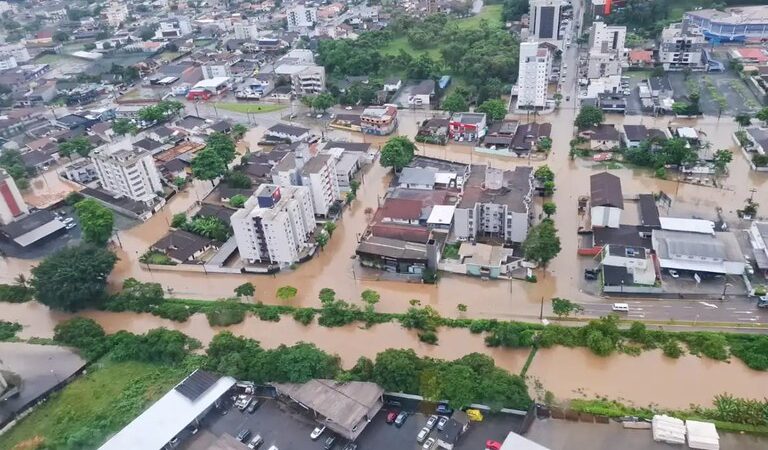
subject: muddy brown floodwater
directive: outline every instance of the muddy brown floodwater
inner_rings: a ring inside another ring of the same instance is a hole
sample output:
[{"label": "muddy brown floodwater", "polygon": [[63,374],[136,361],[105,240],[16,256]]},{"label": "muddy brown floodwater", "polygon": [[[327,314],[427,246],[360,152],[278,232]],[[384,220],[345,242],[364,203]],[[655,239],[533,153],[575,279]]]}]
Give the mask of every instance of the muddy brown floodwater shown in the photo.
[{"label": "muddy brown floodwater", "polygon": [[[714,395],[727,392],[739,397],[760,399],[768,397],[768,373],[750,370],[740,361],[720,362],[688,355],[676,360],[664,357],[660,351],[645,352],[636,357],[620,354],[603,359],[581,348],[555,347],[538,351],[528,372],[532,396],[538,381],[544,390],[552,391],[558,399],[603,396],[641,406],[653,403],[670,408],[686,408],[691,404],[710,405]],[[100,323],[108,333],[125,330],[139,334],[160,327],[178,330],[207,344],[219,330],[227,329],[235,334],[257,339],[265,348],[274,348],[281,344],[291,345],[298,342],[309,342],[328,352],[339,356],[344,367],[349,368],[362,356],[374,358],[377,353],[390,348],[413,348],[419,355],[451,360],[473,352],[483,353],[492,357],[497,365],[513,373],[519,373],[528,355],[528,349],[487,348],[482,337],[457,328],[443,328],[439,330],[439,345],[433,346],[419,342],[416,334],[393,323],[380,324],[367,329],[357,326],[327,328],[316,325],[304,326],[289,318],[284,318],[279,322],[264,322],[251,315],[242,323],[228,328],[210,327],[204,315],[194,315],[186,323],[178,323],[147,314],[88,311],[81,314]],[[45,306],[35,303],[2,305],[3,320],[18,321],[24,325],[21,337],[52,337],[55,324],[72,316],[68,314],[50,312]]]}]

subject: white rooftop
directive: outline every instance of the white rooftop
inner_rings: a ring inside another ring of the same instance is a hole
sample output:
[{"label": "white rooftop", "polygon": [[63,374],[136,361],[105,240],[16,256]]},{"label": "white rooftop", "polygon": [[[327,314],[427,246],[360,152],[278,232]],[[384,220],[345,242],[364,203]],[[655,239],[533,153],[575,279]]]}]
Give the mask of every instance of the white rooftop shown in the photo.
[{"label": "white rooftop", "polygon": [[510,432],[502,444],[501,450],[549,450],[549,448],[541,445],[522,436],[514,432]]},{"label": "white rooftop", "polygon": [[455,205],[434,205],[427,221],[428,224],[440,225],[445,224],[450,224],[452,221],[456,207]]},{"label": "white rooftop", "polygon": [[196,84],[195,83],[194,89],[216,89],[229,81],[229,77],[214,77],[214,78],[202,80]]},{"label": "white rooftop", "polygon": [[700,219],[672,218],[673,217],[660,217],[661,228],[665,230],[676,231],[683,231],[706,234],[714,235],[715,231],[715,225],[713,221]]},{"label": "white rooftop", "polygon": [[698,139],[698,134],[694,128],[690,127],[681,127],[677,129],[678,136],[682,138],[689,139]]},{"label": "white rooftop", "polygon": [[100,450],[126,450],[130,449],[157,450],[161,449],[181,431],[196,419],[212,405],[237,382],[234,378],[227,376],[221,377],[201,393],[193,401],[176,389],[200,371],[196,371],[171,390],[100,447]]}]

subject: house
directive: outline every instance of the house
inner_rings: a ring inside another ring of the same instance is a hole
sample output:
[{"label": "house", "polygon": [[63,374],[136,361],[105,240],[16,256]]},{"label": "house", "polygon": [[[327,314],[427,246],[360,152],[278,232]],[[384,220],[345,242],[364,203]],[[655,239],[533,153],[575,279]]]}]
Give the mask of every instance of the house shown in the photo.
[{"label": "house", "polygon": [[[361,265],[393,273],[420,275],[428,268],[435,270],[439,259],[438,245],[434,239],[427,238],[422,242],[414,242],[401,239],[369,235],[362,239],[356,250]],[[410,227],[420,230],[426,230],[421,227]]]},{"label": "house", "polygon": [[393,132],[397,125],[397,108],[392,105],[385,105],[380,107],[369,107],[364,110],[360,117],[361,123],[361,128],[363,133],[377,135],[387,135]]},{"label": "house", "polygon": [[626,147],[631,148],[637,148],[645,141],[652,140],[650,139],[663,141],[669,138],[663,130],[648,128],[643,125],[623,125],[623,141]]},{"label": "house", "polygon": [[624,114],[626,110],[627,103],[626,98],[623,94],[604,92],[602,93],[598,93],[597,100],[597,104],[602,111],[607,112],[619,113]]},{"label": "house", "polygon": [[415,199],[393,198],[387,198],[376,214],[376,221],[382,223],[392,223],[412,225],[422,225],[426,222],[428,215],[421,201]]},{"label": "house", "polygon": [[336,114],[329,124],[330,127],[358,132],[362,131],[362,124],[361,115],[357,114],[345,114],[340,113]]},{"label": "house", "polygon": [[448,138],[448,129],[450,120],[447,118],[441,118],[438,117],[425,120],[419,128],[416,139],[419,142],[423,142],[446,145]]},{"label": "house", "polygon": [[214,240],[179,229],[172,231],[151,246],[151,250],[163,253],[177,264],[183,263],[192,262],[203,254],[212,247],[217,247]]},{"label": "house", "polygon": [[465,411],[455,411],[454,413],[445,425],[443,431],[438,431],[437,438],[437,447],[446,450],[453,450],[459,439],[468,429],[470,421]]},{"label": "house", "polygon": [[270,140],[287,142],[291,143],[301,141],[305,141],[309,140],[310,134],[310,130],[302,127],[278,123],[267,130],[264,135],[265,140]]},{"label": "house", "polygon": [[653,52],[649,50],[630,50],[628,54],[628,62],[631,67],[641,67],[639,68],[651,67],[653,64]]},{"label": "house", "polygon": [[487,126],[486,117],[486,113],[478,113],[462,112],[453,114],[449,122],[449,136],[456,141],[463,141],[472,142],[480,140],[485,135]]},{"label": "house", "polygon": [[509,274],[515,265],[520,259],[513,256],[514,250],[500,245],[492,245],[474,242],[463,242],[459,249],[459,263],[465,266],[467,275],[493,279]]},{"label": "house", "polygon": [[606,151],[611,151],[619,149],[620,143],[620,134],[613,124],[601,124],[596,126],[587,128],[579,132],[579,136],[588,140],[590,150]]},{"label": "house", "polygon": [[622,210],[624,201],[621,186],[621,181],[619,177],[607,172],[591,175],[590,180],[591,191],[590,204],[591,208],[590,213],[593,227],[601,227],[618,228],[620,224]]},{"label": "house", "polygon": [[622,292],[626,289],[633,292],[638,292],[637,286],[648,286],[653,287],[660,278],[660,274],[657,270],[652,252],[648,249],[641,247],[618,245],[607,245],[602,249],[600,265],[603,272],[603,292]]},{"label": "house", "polygon": [[144,138],[134,142],[134,146],[146,151],[153,155],[154,155],[164,150],[167,146],[161,142],[154,140],[150,138]]},{"label": "house", "polygon": [[67,179],[82,184],[87,184],[92,182],[98,180],[98,172],[97,172],[94,164],[89,159],[80,159],[65,167],[65,170],[63,174]]},{"label": "house", "polygon": [[206,120],[200,117],[191,115],[188,115],[175,123],[175,127],[184,131],[190,134],[202,134],[208,126]]},{"label": "house", "polygon": [[431,100],[435,93],[435,84],[434,80],[428,79],[420,82],[416,85],[410,88],[408,99],[408,105],[414,107],[426,106],[427,108],[430,104]]},{"label": "house", "polygon": [[522,156],[536,150],[539,142],[544,138],[549,138],[551,134],[551,124],[547,123],[529,123],[517,127],[508,148],[518,156]]},{"label": "house", "polygon": [[402,86],[402,82],[400,78],[389,78],[385,80],[383,86],[383,90],[387,91],[388,92],[395,92],[399,90]]}]

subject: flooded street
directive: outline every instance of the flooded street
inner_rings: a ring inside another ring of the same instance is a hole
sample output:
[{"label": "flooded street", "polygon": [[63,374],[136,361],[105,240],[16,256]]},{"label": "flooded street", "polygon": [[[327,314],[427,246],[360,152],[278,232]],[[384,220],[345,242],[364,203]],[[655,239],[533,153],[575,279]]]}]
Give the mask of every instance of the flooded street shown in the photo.
[{"label": "flooded street", "polygon": [[[709,405],[714,395],[727,391],[738,397],[761,399],[768,396],[768,373],[750,370],[741,361],[734,359],[727,363],[687,355],[677,360],[664,357],[660,351],[647,351],[636,357],[619,353],[603,359],[582,348],[555,347],[538,351],[528,372],[531,389],[537,381],[543,385],[543,389],[552,391],[558,400],[599,395],[644,406],[654,403],[671,408],[687,408],[691,403]],[[439,329],[439,345],[433,346],[420,342],[415,332],[405,330],[395,323],[380,324],[368,329],[355,325],[338,328],[327,328],[316,325],[304,326],[288,317],[283,317],[280,322],[267,322],[250,315],[243,323],[227,328],[235,334],[257,339],[266,348],[273,348],[281,344],[291,345],[298,342],[309,342],[330,353],[338,354],[345,369],[352,367],[360,356],[374,358],[377,353],[390,348],[413,348],[418,355],[451,360],[473,352],[480,352],[493,357],[497,365],[513,373],[520,373],[530,349],[506,349],[485,347],[482,335],[471,334],[466,329],[444,328]],[[97,320],[109,334],[122,330],[139,333],[160,327],[178,330],[207,344],[222,328],[210,327],[204,315],[198,313],[182,324],[147,314],[87,311],[81,315]],[[51,312],[45,307],[36,303],[2,305],[4,320],[17,321],[25,325],[20,337],[52,337],[56,322],[68,319],[71,315]]]}]

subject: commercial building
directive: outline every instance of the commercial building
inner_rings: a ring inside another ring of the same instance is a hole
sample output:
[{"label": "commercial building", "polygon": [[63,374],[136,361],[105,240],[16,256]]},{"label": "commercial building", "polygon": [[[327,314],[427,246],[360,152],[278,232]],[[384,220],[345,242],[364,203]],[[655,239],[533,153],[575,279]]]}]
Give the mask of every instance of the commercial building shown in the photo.
[{"label": "commercial building", "polygon": [[534,187],[533,171],[531,167],[518,166],[513,170],[504,171],[486,166],[474,166],[462,193],[461,198],[454,213],[454,232],[457,239],[464,241],[481,241],[485,239],[496,239],[508,243],[524,241],[527,235],[532,212],[531,205]]},{"label": "commercial building", "polygon": [[277,140],[289,142],[291,143],[303,141],[307,141],[310,136],[310,130],[302,127],[279,123],[267,129],[264,135],[265,139]]},{"label": "commercial building", "polygon": [[705,37],[709,40],[720,42],[736,41],[740,42],[751,41],[760,41],[768,38],[768,8],[762,5],[742,6],[723,9],[725,10],[707,9],[689,11],[684,14],[683,21],[700,27]]},{"label": "commercial building", "polygon": [[549,51],[545,48],[540,47],[536,42],[524,42],[520,44],[517,109],[523,109],[542,108],[546,106],[548,82],[551,66],[551,56]]},{"label": "commercial building", "polygon": [[741,275],[745,272],[746,263],[738,242],[734,234],[730,232],[699,232],[696,228],[695,220],[676,219],[683,231],[667,229],[665,222],[666,218],[662,218],[662,230],[653,230],[651,239],[653,249],[658,259],[660,267],[664,269],[672,269],[702,274],[718,274]]},{"label": "commercial building", "polygon": [[4,169],[0,168],[0,224],[4,225],[8,224],[30,212],[18,189],[14,180]]},{"label": "commercial building", "polygon": [[326,75],[325,74],[325,67],[314,64],[314,55],[310,50],[302,49],[293,49],[275,63],[274,73],[280,76],[287,77],[290,81],[292,94],[301,96],[315,94],[325,90]]},{"label": "commercial building", "polygon": [[18,67],[18,63],[15,57],[11,55],[0,55],[0,71],[5,70],[12,69]]},{"label": "commercial building", "polygon": [[151,203],[156,197],[156,193],[163,191],[160,175],[151,153],[149,151],[130,145],[127,149],[124,143],[117,144],[103,147],[92,152],[91,157],[96,169],[102,188],[118,197],[123,196],[138,202]]},{"label": "commercial building", "polygon": [[283,396],[307,409],[314,417],[316,421],[332,430],[344,438],[351,441],[356,439],[383,406],[383,389],[375,383],[354,381],[345,382],[323,379],[314,379],[302,384],[277,383],[273,385],[279,396]]},{"label": "commercial building", "polygon": [[234,39],[250,41],[256,40],[258,37],[258,28],[256,24],[244,21],[233,24],[233,29]]},{"label": "commercial building", "polygon": [[20,247],[26,247],[65,230],[65,224],[61,221],[51,212],[47,210],[40,210],[21,217],[7,224],[0,226],[0,234],[8,240],[13,242]]},{"label": "commercial building", "polygon": [[600,265],[603,271],[604,291],[611,292],[621,291],[626,288],[630,289],[634,286],[654,286],[661,275],[657,272],[652,253],[647,249],[641,247],[610,244],[602,248]]},{"label": "commercial building", "polygon": [[478,141],[485,136],[487,129],[487,121],[485,113],[459,112],[452,115],[449,122],[449,137],[457,141],[462,141],[471,142]]},{"label": "commercial building", "polygon": [[312,195],[309,188],[301,186],[280,186],[264,183],[246,202],[244,206],[232,215],[231,222],[241,258],[251,263],[268,263],[286,266],[297,262],[311,248],[311,237],[315,227]]},{"label": "commercial building", "polygon": [[762,222],[754,221],[749,230],[749,236],[750,244],[753,250],[753,255],[756,266],[760,271],[764,273],[768,272],[768,222]]},{"label": "commercial building", "polygon": [[192,27],[188,19],[181,17],[160,21],[156,30],[154,38],[166,40],[172,39],[184,36],[192,32]]},{"label": "commercial building", "polygon": [[590,177],[591,193],[590,204],[591,208],[590,213],[593,227],[598,227],[619,228],[623,206],[623,197],[620,178],[607,172],[595,174]]},{"label": "commercial building", "polygon": [[706,45],[706,40],[700,28],[689,22],[683,22],[681,23],[674,23],[663,29],[661,36],[661,41],[659,47],[659,62],[662,63],[665,70],[671,71],[688,69],[693,70],[703,70],[707,67],[704,52]]},{"label": "commercial building", "polygon": [[181,432],[189,426],[197,427],[201,419],[222,402],[222,397],[237,383],[233,377],[221,376],[201,370],[196,370],[100,447],[100,450],[116,450],[135,449],[158,450],[164,448]]},{"label": "commercial building", "polygon": [[530,0],[529,11],[529,19],[530,35],[540,41],[560,41],[564,39],[561,30],[563,0]]},{"label": "commercial building", "polygon": [[361,129],[363,133],[377,135],[387,135],[393,132],[397,126],[397,107],[390,105],[385,105],[380,107],[369,107],[364,110],[360,117],[361,123]]},{"label": "commercial building", "polygon": [[294,31],[313,27],[317,21],[317,8],[304,6],[305,5],[298,5],[288,9],[286,16],[288,31]]}]

